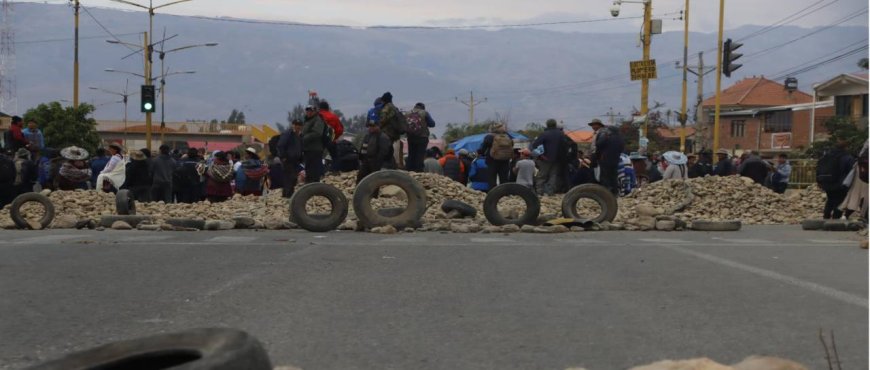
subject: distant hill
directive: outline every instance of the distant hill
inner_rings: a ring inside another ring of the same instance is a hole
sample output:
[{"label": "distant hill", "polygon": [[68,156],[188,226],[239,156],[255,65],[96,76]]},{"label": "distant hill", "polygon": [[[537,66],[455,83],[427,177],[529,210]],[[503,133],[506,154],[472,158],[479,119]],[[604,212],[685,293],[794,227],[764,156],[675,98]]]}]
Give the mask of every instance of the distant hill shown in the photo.
[{"label": "distant hill", "polygon": [[[166,60],[172,71],[195,70],[196,74],[167,78],[167,121],[226,119],[233,107],[244,111],[249,122],[284,122],[291,106],[306,99],[308,89],[314,89],[348,115],[363,113],[376,97],[389,90],[401,108],[409,108],[417,101],[425,102],[439,124],[468,121],[467,109],[453,98],[467,99],[469,90],[489,100],[477,108],[476,120],[491,118],[497,113],[509,117],[514,128],[551,117],[564,120],[570,129],[584,127],[583,122],[606,113],[609,107],[626,115],[639,101],[640,83],[628,80],[628,61],[641,59],[636,33],[612,34],[573,33],[528,29],[484,30],[406,30],[314,28],[225,22],[185,17],[157,15],[154,29],[181,35],[167,43],[167,48],[217,41],[221,46],[169,54]],[[72,11],[68,6],[17,2],[14,12],[16,36],[19,112],[47,100],[72,99],[72,41],[42,41],[72,37]],[[771,75],[827,54],[867,37],[868,27],[835,27],[756,57],[750,55],[809,33],[810,29],[785,26],[746,41],[743,66],[726,85],[745,75]],[[83,101],[107,102],[114,98],[88,89],[88,85],[121,91],[126,76],[102,71],[107,68],[142,72],[142,55],[120,60],[131,51],[105,42],[109,37],[86,13],[82,13],[81,92]],[[673,32],[654,36],[652,56],[659,62],[659,80],[653,81],[650,100],[667,103],[665,109],[679,109],[680,75],[673,62],[682,57],[682,34]],[[116,35],[145,31],[148,19],[144,13],[90,8],[90,13]],[[797,76],[802,90],[810,92],[810,85],[836,74],[857,71],[857,55]],[[716,34],[692,33],[689,51],[716,49]],[[110,119],[124,116],[121,104],[99,106],[96,117]],[[744,27],[726,32],[735,40],[760,28]],[[695,100],[695,78],[690,79],[689,104]],[[131,119],[142,119],[135,102],[130,106]],[[714,90],[713,73],[707,77],[705,91]],[[715,51],[706,53],[706,64],[715,65]],[[131,89],[137,91],[142,79],[130,77]],[[141,43],[134,34],[120,37],[127,42]]]}]

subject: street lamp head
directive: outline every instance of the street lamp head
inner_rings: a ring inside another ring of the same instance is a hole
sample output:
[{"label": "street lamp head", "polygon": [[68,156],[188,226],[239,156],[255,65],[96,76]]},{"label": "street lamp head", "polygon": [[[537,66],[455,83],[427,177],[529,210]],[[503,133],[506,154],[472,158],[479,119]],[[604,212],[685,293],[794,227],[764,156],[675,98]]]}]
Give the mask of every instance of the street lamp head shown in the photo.
[{"label": "street lamp head", "polygon": [[111,69],[104,69],[105,72],[114,72],[117,70]]},{"label": "street lamp head", "polygon": [[204,45],[210,47],[217,46],[218,46],[218,43],[208,43]]},{"label": "street lamp head", "polygon": [[106,40],[107,43],[115,44],[119,44],[120,42],[117,40]]},{"label": "street lamp head", "polygon": [[620,13],[620,3],[617,1],[615,1],[611,7],[610,10],[611,15],[614,17],[618,17]]}]

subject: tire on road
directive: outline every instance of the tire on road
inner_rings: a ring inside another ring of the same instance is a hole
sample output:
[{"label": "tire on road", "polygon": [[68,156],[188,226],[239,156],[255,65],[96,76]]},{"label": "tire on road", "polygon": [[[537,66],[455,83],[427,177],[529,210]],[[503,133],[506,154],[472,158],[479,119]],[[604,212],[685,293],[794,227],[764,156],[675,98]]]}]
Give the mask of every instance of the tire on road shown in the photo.
[{"label": "tire on road", "polygon": [[820,219],[807,219],[801,222],[801,226],[803,230],[821,230],[824,225],[824,223],[828,220]]},{"label": "tire on road", "polygon": [[53,204],[48,197],[39,193],[35,193],[31,192],[22,194],[15,198],[11,204],[9,210],[11,219],[16,226],[21,229],[32,229],[32,227],[24,218],[21,213],[21,208],[25,203],[35,202],[41,204],[44,208],[45,212],[38,222],[42,229],[48,228],[55,218],[55,209]]},{"label": "tire on road", "polygon": [[167,219],[165,223],[175,227],[190,229],[204,230],[206,224],[205,220],[185,219],[176,218],[174,219]]},{"label": "tire on road", "polygon": [[824,221],[821,229],[827,231],[856,231],[860,230],[862,225],[860,223],[848,221],[838,220],[822,220]]},{"label": "tire on road", "polygon": [[[366,177],[357,185],[353,198],[353,208],[360,225],[366,229],[383,226],[390,225],[400,230],[409,227],[417,227],[421,226],[421,220],[427,209],[427,194],[425,188],[417,181],[405,172],[392,170],[385,170],[372,173]],[[406,193],[408,205],[403,212],[397,215],[392,215],[392,210],[389,215],[382,215],[372,207],[371,201],[374,194],[381,186],[393,185],[400,188]]]},{"label": "tire on road", "polygon": [[699,231],[736,231],[740,230],[742,226],[742,222],[737,220],[729,221],[716,221],[696,220],[692,222],[692,229]]},{"label": "tire on road", "polygon": [[452,212],[456,212],[460,216],[464,218],[469,217],[474,218],[477,214],[477,210],[472,206],[466,203],[457,200],[449,199],[443,202],[441,206],[441,210],[446,214],[450,214]]},{"label": "tire on road", "polygon": [[148,222],[153,221],[153,217],[148,215],[105,215],[100,218],[99,225],[105,228],[111,228],[113,224],[117,221],[123,221],[130,225],[131,227],[136,228],[140,223],[148,221]]},{"label": "tire on road", "polygon": [[617,215],[618,211],[618,205],[616,197],[607,189],[602,186],[595,184],[583,184],[573,188],[563,197],[562,206],[562,212],[564,217],[568,218],[579,219],[584,218],[577,214],[576,204],[582,199],[589,199],[595,201],[601,209],[601,213],[590,220],[597,223],[606,222],[613,222]]},{"label": "tire on road", "polygon": [[[540,200],[534,192],[530,188],[514,183],[506,183],[498,186],[489,191],[484,199],[483,210],[486,218],[493,226],[500,226],[512,224],[520,226],[525,225],[536,225],[541,207]],[[517,219],[510,219],[501,214],[498,209],[498,201],[507,196],[519,196],[525,202],[526,208],[525,212]]]},{"label": "tire on road", "polygon": [[95,369],[109,370],[132,369],[175,369],[228,370],[232,369],[271,370],[272,366],[267,354],[261,343],[255,338],[243,331],[222,328],[220,329],[196,329],[177,333],[157,335],[143,338],[111,343],[98,347],[68,355],[62,358],[35,366],[30,370]]},{"label": "tire on road", "polygon": [[132,194],[129,189],[122,189],[117,192],[115,201],[116,207],[116,213],[119,215],[136,215],[136,207],[135,200]]},{"label": "tire on road", "polygon": [[[348,203],[347,199],[341,190],[331,185],[323,183],[311,183],[303,186],[295,191],[290,201],[291,220],[302,228],[308,231],[315,232],[326,232],[335,230],[346,220],[348,213]],[[320,196],[328,199],[331,205],[331,212],[327,215],[309,215],[306,210],[306,204],[311,198],[316,196]]]}]

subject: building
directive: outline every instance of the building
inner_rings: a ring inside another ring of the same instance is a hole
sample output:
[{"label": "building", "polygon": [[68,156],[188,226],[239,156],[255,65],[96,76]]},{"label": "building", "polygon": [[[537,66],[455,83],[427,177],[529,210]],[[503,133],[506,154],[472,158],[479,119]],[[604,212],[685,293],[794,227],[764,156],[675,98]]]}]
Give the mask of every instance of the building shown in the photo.
[{"label": "building", "polygon": [[[655,130],[657,134],[664,142],[668,148],[680,148],[681,132],[682,127],[660,127]],[[685,126],[685,133],[686,140],[685,145],[685,153],[694,153],[696,148],[695,147],[697,131],[695,127],[691,126]]]},{"label": "building", "polygon": [[[210,130],[208,123],[168,123],[162,131],[159,123],[154,123],[151,128],[152,142],[152,149],[156,150],[161,145],[165,143],[174,149],[199,148],[204,148],[209,151],[234,149],[243,144],[252,144],[254,140],[250,126],[240,126],[230,130]],[[104,120],[97,120],[97,131],[103,141],[119,143],[128,148],[134,149],[147,147],[146,140],[146,126],[144,122],[131,122]]]},{"label": "building", "polygon": [[[814,85],[814,100],[833,106],[833,111],[816,111],[814,116],[817,126],[822,124],[832,117],[844,117],[851,120],[859,127],[868,128],[868,73],[859,74],[842,74],[831,79]],[[824,139],[825,132],[813,132],[815,140]]]},{"label": "building", "polygon": [[[727,149],[737,153],[747,150],[759,152],[762,156],[769,157],[781,152],[804,149],[810,145],[812,135],[824,135],[825,131],[821,120],[814,120],[813,117],[829,116],[833,114],[833,103],[824,101],[814,102],[813,96],[798,90],[762,77],[754,77],[741,80],[723,91],[720,98],[720,117],[719,148]],[[700,147],[712,148],[712,139],[715,104],[715,97],[703,101],[702,106],[709,119],[710,128],[704,130],[706,138],[698,138]]]}]

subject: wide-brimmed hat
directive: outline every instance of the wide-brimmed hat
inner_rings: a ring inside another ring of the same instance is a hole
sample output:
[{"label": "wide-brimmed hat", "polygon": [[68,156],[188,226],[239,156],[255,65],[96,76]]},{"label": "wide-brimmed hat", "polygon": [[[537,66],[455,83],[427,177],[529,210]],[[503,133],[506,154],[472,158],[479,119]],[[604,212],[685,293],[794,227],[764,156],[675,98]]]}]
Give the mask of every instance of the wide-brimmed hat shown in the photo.
[{"label": "wide-brimmed hat", "polygon": [[669,164],[674,165],[683,165],[687,163],[688,159],[685,154],[675,151],[667,151],[662,156]]},{"label": "wide-brimmed hat", "polygon": [[141,151],[135,150],[134,152],[133,150],[130,154],[131,159],[134,160],[138,161],[145,160],[146,157],[145,156]]},{"label": "wide-brimmed hat", "polygon": [[257,149],[255,149],[251,147],[250,147],[246,149],[246,152],[253,154],[258,154],[256,150]]},{"label": "wide-brimmed hat", "polygon": [[596,119],[598,118],[592,120],[587,124],[590,126],[597,125],[604,126],[603,122],[599,119]]},{"label": "wide-brimmed hat", "polygon": [[71,146],[61,150],[60,154],[64,159],[71,160],[83,160],[88,159],[89,155],[88,151],[82,148],[75,146]]},{"label": "wide-brimmed hat", "polygon": [[725,149],[721,149],[717,150],[716,154],[730,155],[729,151]]}]

